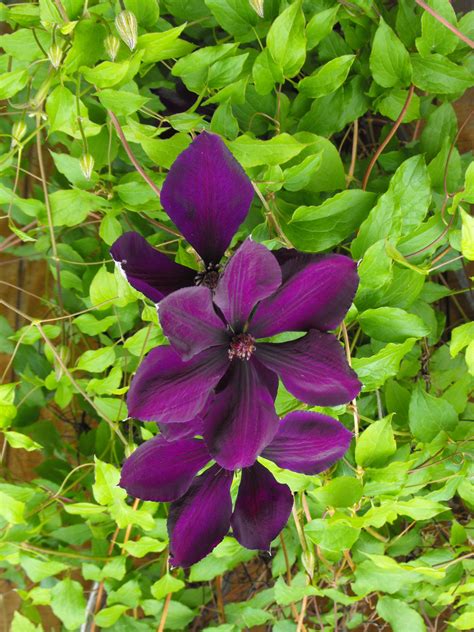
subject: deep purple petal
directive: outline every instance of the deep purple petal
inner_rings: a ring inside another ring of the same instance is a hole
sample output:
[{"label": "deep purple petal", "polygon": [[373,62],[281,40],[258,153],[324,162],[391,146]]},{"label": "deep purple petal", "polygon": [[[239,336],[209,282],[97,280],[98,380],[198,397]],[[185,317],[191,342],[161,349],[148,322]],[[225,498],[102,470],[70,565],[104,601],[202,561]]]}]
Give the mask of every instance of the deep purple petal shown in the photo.
[{"label": "deep purple petal", "polygon": [[313,330],[306,335],[296,340],[284,343],[257,343],[255,355],[260,362],[279,375],[287,390],[294,396],[307,404],[325,406],[334,406],[349,402],[359,393],[361,385],[354,371],[349,367],[342,347],[334,335]]},{"label": "deep purple petal", "polygon": [[196,250],[206,263],[219,262],[238,228],[245,219],[251,204],[254,192],[250,180],[220,138],[213,134],[202,132],[185,151],[181,153],[173,164],[163,185],[161,193],[161,202],[166,212],[188,241]]},{"label": "deep purple petal", "polygon": [[200,352],[211,347],[222,345],[227,346],[229,339],[225,326],[220,318],[216,314],[213,307],[211,290],[206,287],[194,287],[180,290],[163,299],[159,306],[159,319],[164,333],[168,338],[171,344],[183,359],[188,359]]},{"label": "deep purple petal", "polygon": [[187,567],[197,562],[211,552],[227,533],[229,529],[232,510],[230,491],[233,477],[232,473],[215,465],[195,479],[187,493],[177,501],[171,504],[168,522],[168,529],[170,537],[170,561],[173,566]]},{"label": "deep purple petal", "polygon": [[160,434],[169,442],[175,441],[179,439],[191,438],[197,435],[202,435],[202,429],[203,423],[201,417],[198,416],[193,419],[184,423],[159,423]]},{"label": "deep purple petal", "polygon": [[285,258],[280,252],[279,259],[286,259],[282,266],[283,284],[274,294],[260,303],[255,311],[249,330],[252,335],[258,338],[271,336],[286,331],[307,331],[311,329],[328,330],[334,329],[341,323],[353,300],[358,284],[358,278],[355,262],[342,255],[333,255],[321,256],[298,254],[292,257],[288,254]]},{"label": "deep purple petal", "polygon": [[241,331],[256,304],[261,300],[271,295],[281,285],[281,272],[279,264],[273,255],[266,247],[251,240],[247,239],[232,257],[228,263],[218,283],[214,297],[214,301],[218,306],[235,331]]},{"label": "deep purple petal", "polygon": [[197,472],[205,466],[211,458],[203,441],[198,439],[183,439],[168,443],[162,436],[157,436],[141,445],[125,462],[122,467],[120,485],[132,496],[145,500],[164,502],[172,501],[177,499],[187,492]]},{"label": "deep purple petal", "polygon": [[194,285],[195,271],[191,269],[174,262],[165,255],[154,248],[139,234],[135,232],[127,232],[115,241],[110,250],[113,259],[120,267],[131,286],[155,302],[160,301],[163,297],[180,288]]},{"label": "deep purple petal", "polygon": [[287,485],[278,483],[270,472],[263,466],[257,462],[251,467],[242,469],[242,475],[231,524],[234,535],[241,545],[249,549],[269,550],[271,543],[284,527],[292,510],[293,502],[293,495]]},{"label": "deep purple petal", "polygon": [[271,441],[277,430],[279,421],[275,411],[273,399],[267,387],[266,375],[263,379],[259,374],[257,365],[250,361],[234,359],[225,380],[225,387],[216,396],[204,417],[204,428],[203,435],[211,454],[221,466],[231,470],[252,465],[265,446]]},{"label": "deep purple petal", "polygon": [[353,435],[337,420],[319,413],[303,411],[296,411],[287,415],[281,422],[276,436],[262,454],[262,456],[273,461],[280,467],[304,474],[317,474],[327,469],[339,459],[343,457],[349,446]]},{"label": "deep purple petal", "polygon": [[226,353],[214,348],[202,352],[188,361],[183,361],[171,347],[161,346],[152,350],[141,364],[131,384],[127,399],[129,415],[144,421],[153,421],[166,423],[185,422],[193,419],[204,407],[211,391],[223,376],[229,365],[229,361]]}]

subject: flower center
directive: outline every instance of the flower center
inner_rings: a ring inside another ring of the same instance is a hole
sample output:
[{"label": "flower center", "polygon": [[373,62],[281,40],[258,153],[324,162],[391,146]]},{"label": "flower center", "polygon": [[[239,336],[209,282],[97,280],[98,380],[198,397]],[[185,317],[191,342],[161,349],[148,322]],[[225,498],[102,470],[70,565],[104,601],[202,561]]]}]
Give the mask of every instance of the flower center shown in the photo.
[{"label": "flower center", "polygon": [[251,335],[247,333],[242,333],[233,336],[229,347],[228,356],[231,361],[235,357],[236,357],[242,360],[249,360],[252,354],[255,350],[255,338]]},{"label": "flower center", "polygon": [[216,289],[219,278],[219,264],[209,263],[204,272],[199,272],[194,279],[196,286],[203,286],[207,287],[212,290]]}]

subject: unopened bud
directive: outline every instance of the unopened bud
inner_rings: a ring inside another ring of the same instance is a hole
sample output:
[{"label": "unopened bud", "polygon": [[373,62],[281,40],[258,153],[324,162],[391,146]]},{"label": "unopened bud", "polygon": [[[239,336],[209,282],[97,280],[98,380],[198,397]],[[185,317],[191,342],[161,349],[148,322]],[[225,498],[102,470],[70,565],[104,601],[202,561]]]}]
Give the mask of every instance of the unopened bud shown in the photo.
[{"label": "unopened bud", "polygon": [[12,135],[11,146],[12,148],[19,144],[21,140],[27,132],[27,126],[23,120],[18,120],[20,121],[15,122],[12,128]]},{"label": "unopened bud", "polygon": [[52,66],[56,69],[58,69],[61,63],[63,52],[61,48],[57,44],[53,44],[50,48],[48,52],[48,56]]},{"label": "unopened bud", "polygon": [[251,6],[257,14],[259,17],[264,18],[264,0],[249,0],[249,2]]},{"label": "unopened bud", "polygon": [[80,162],[80,167],[83,174],[86,179],[90,180],[93,171],[94,165],[94,158],[88,153],[81,155]]},{"label": "unopened bud", "polygon": [[111,61],[115,61],[120,45],[120,41],[115,35],[110,35],[106,37],[104,43],[105,49]]},{"label": "unopened bud", "polygon": [[116,29],[124,43],[133,51],[137,44],[138,29],[137,20],[134,14],[130,11],[124,10],[116,17],[115,22]]}]

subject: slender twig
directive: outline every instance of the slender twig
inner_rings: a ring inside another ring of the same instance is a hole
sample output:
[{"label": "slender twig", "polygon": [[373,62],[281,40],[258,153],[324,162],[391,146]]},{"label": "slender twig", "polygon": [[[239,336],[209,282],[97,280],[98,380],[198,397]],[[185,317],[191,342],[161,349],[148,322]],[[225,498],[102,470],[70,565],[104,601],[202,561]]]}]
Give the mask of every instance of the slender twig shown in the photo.
[{"label": "slender twig", "polygon": [[358,127],[359,129],[358,119],[355,119],[353,126],[353,135],[351,157],[351,161],[347,177],[347,187],[349,186],[354,176],[355,167],[357,158],[358,136]]},{"label": "slender twig", "polygon": [[370,162],[363,179],[362,185],[362,189],[366,190],[369,179],[374,166],[380,156],[390,141],[392,139],[403,120],[413,97],[414,93],[414,85],[411,85],[408,91],[408,94],[406,100],[398,118],[390,131],[375,153]]},{"label": "slender twig", "polygon": [[166,620],[167,618],[170,601],[171,601],[172,593],[169,593],[166,597],[162,613],[161,619],[159,625],[157,629],[157,632],[163,632],[166,624]]},{"label": "slender twig", "polygon": [[[352,367],[351,349],[348,335],[347,328],[344,322],[341,325],[347,362]],[[355,398],[351,401],[354,423],[354,434],[357,442],[359,434],[359,430],[360,418],[358,410],[357,403]]]},{"label": "slender twig", "polygon": [[224,605],[224,601],[222,589],[222,575],[218,575],[215,580],[216,586],[217,601],[219,621],[221,623],[225,623],[226,619]]},{"label": "slender twig", "polygon": [[439,14],[431,7],[422,0],[415,0],[417,4],[430,14],[439,22],[442,24],[453,33],[461,40],[469,46],[469,47],[474,48],[474,41],[465,35],[454,26],[447,20]]},{"label": "slender twig", "polygon": [[306,594],[303,598],[302,603],[301,610],[297,625],[297,631],[295,632],[302,632],[303,628],[304,619],[305,617],[308,600],[308,596]]},{"label": "slender twig", "polygon": [[55,0],[55,3],[62,18],[65,22],[69,22],[69,18],[65,9],[61,1],[62,0]]}]

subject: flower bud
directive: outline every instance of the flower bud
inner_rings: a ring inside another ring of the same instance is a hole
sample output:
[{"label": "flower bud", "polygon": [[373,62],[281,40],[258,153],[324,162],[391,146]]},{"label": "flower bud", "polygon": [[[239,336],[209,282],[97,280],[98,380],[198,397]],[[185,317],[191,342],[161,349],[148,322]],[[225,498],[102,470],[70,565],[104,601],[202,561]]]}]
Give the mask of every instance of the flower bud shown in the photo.
[{"label": "flower bud", "polygon": [[19,144],[21,140],[24,136],[27,131],[27,126],[23,120],[18,120],[20,121],[15,122],[12,128],[12,133],[11,148],[12,148]]},{"label": "flower bud", "polygon": [[251,6],[257,14],[259,17],[264,18],[264,0],[249,0],[249,2]]},{"label": "flower bud", "polygon": [[80,167],[83,174],[86,179],[90,180],[94,166],[94,158],[88,153],[86,153],[81,156],[80,161]]},{"label": "flower bud", "polygon": [[124,43],[133,51],[137,44],[138,29],[137,20],[134,14],[130,11],[124,10],[116,17],[115,22],[116,29]]},{"label": "flower bud", "polygon": [[63,52],[61,48],[57,44],[53,44],[50,48],[48,52],[48,56],[51,64],[55,69],[58,69],[61,63]]},{"label": "flower bud", "polygon": [[115,35],[110,35],[106,37],[104,43],[105,49],[111,61],[115,61],[120,45],[120,41]]}]

